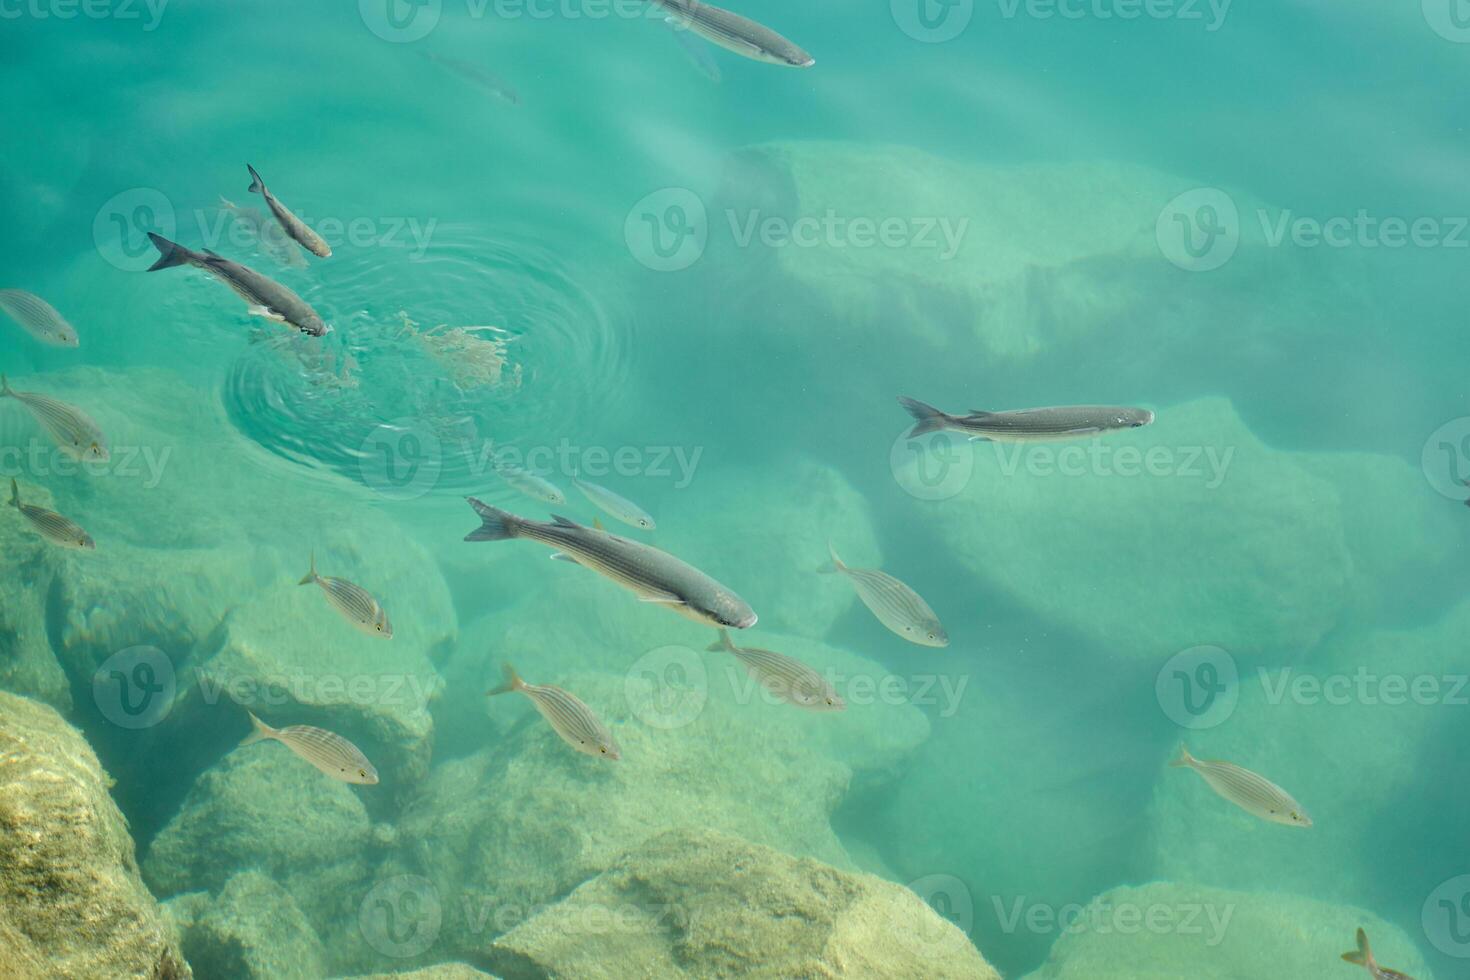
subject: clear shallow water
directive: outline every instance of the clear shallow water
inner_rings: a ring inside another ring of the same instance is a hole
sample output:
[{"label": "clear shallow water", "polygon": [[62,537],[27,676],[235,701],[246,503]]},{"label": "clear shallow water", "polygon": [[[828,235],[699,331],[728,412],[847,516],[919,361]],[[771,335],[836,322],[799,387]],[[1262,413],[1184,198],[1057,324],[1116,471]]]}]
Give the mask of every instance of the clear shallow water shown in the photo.
[{"label": "clear shallow water", "polygon": [[[900,677],[929,730],[870,768],[838,749],[825,755],[854,771],[830,816],[845,855],[733,816],[724,830],[908,883],[952,919],[1008,978],[1066,956],[1061,929],[1013,917],[1015,905],[1055,912],[1127,884],[1164,881],[1183,889],[1169,907],[1255,907],[1300,923],[1325,977],[1352,940],[1280,896],[1363,910],[1399,931],[1389,946],[1443,977],[1461,976],[1465,708],[1448,693],[1461,672],[1466,81],[1470,45],[1448,3],[1171,6],[1164,16],[1117,17],[1124,5],[739,7],[812,51],[816,66],[793,72],[714,51],[722,83],[704,78],[657,19],[562,5],[550,17],[448,1],[424,6],[173,2],[67,18],[53,5],[7,8],[1,21],[3,284],[49,298],[79,328],[80,351],[46,349],[6,323],[4,371],[108,420],[116,447],[172,452],[156,475],[140,450],[135,475],[59,469],[13,404],[0,414],[7,475],[45,491],[120,564],[25,558],[59,583],[41,605],[48,646],[62,664],[68,716],[117,778],[148,877],[162,900],[177,890],[219,892],[215,875],[146,870],[153,840],[241,736],[240,712],[200,712],[185,704],[139,732],[114,724],[91,690],[92,673],[120,644],[153,644],[188,687],[235,604],[300,618],[332,663],[287,665],[353,677],[363,639],[286,589],[316,541],[391,609],[415,678],[441,677],[431,735],[382,734],[360,712],[277,708],[276,721],[346,724],[387,775],[385,791],[354,790],[375,825],[448,804],[421,791],[427,754],[440,765],[493,750],[513,757],[534,730],[525,710],[478,697],[512,651],[531,680],[624,675],[667,644],[698,649],[711,638],[608,587],[590,590],[528,544],[467,545],[469,492],[528,516],[548,509],[505,488],[489,469],[495,454],[551,472],[573,517],[596,513],[569,486],[574,469],[619,490],[660,522],[653,540],[741,591],[763,617],[752,637],[805,639],[866,659],[858,673]],[[1120,476],[1119,459],[998,456],[987,447],[900,442],[905,393],[956,411],[1102,401],[1154,409],[1159,421],[1118,443],[1167,454],[1157,471]],[[287,335],[192,269],[142,273],[153,229],[274,275],[312,304],[335,331],[325,341]],[[878,564],[920,590],[954,642],[943,653],[909,646],[808,573],[830,537],[857,563]],[[1300,795],[1317,822],[1298,845],[1163,767],[1178,741],[1264,771]],[[279,264],[220,219],[220,196],[260,206],[245,190],[253,162],[281,199],[323,231],[332,259]],[[1274,696],[1259,671],[1440,678],[1437,695],[1387,707],[1379,688]],[[365,844],[359,893],[401,871],[432,880],[446,907],[465,888],[408,848]],[[1247,966],[1138,941],[1127,954],[1162,969],[1243,976]],[[334,974],[402,963],[367,940],[323,935]],[[198,593],[139,599],[188,553]],[[847,745],[902,726],[857,699]],[[472,355],[423,340],[430,328],[480,328]],[[481,67],[515,91],[518,104],[424,55]],[[1200,644],[1227,656],[1209,674],[1170,659]],[[606,806],[594,775],[569,764],[561,780]],[[735,777],[716,768],[690,789],[717,801]],[[1245,705],[1193,728],[1189,704]],[[413,962],[467,958],[449,937]],[[646,734],[648,719],[622,710],[615,728]]]}]

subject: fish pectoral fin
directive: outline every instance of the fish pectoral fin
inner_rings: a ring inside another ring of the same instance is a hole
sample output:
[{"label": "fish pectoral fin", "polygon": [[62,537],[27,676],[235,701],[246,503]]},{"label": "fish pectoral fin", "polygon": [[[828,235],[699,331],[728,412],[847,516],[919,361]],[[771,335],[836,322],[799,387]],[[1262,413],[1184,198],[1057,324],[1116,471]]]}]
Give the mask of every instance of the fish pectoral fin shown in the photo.
[{"label": "fish pectoral fin", "polygon": [[282,323],[286,322],[284,317],[264,306],[258,305],[251,305],[247,307],[248,315],[257,316],[273,321]]},{"label": "fish pectoral fin", "polygon": [[561,552],[555,552],[550,555],[551,560],[568,562],[576,564],[580,564],[577,559],[568,554]]},{"label": "fish pectoral fin", "polygon": [[642,602],[658,603],[674,605],[686,605],[685,600],[671,593],[663,592],[641,592],[637,595]]},{"label": "fish pectoral fin", "polygon": [[967,441],[974,442],[990,442],[994,440],[987,437],[979,436],[970,436]]}]

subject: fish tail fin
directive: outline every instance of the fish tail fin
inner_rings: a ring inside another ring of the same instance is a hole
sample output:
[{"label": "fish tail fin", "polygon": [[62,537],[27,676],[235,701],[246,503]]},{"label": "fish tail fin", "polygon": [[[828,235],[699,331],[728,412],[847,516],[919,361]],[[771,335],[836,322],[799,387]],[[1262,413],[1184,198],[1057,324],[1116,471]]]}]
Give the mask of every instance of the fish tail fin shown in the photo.
[{"label": "fish tail fin", "polygon": [[818,572],[824,574],[829,574],[842,572],[846,571],[847,566],[839,558],[831,541],[829,539],[828,544],[830,562],[818,568]]},{"label": "fish tail fin", "polygon": [[908,434],[911,439],[945,428],[951,419],[949,415],[921,401],[901,395],[898,400],[901,406],[914,418],[915,423]]},{"label": "fish tail fin", "polygon": [[525,686],[523,681],[519,676],[512,665],[508,663],[502,665],[502,671],[504,679],[502,684],[486,692],[486,696],[494,696],[519,690]]},{"label": "fish tail fin", "polygon": [[315,567],[314,554],[314,548],[310,559],[310,571],[299,581],[298,585],[306,585],[314,583],[318,577]]},{"label": "fish tail fin", "polygon": [[18,485],[16,479],[12,477],[11,482],[11,496],[8,504],[13,507],[20,508],[21,504],[18,492]]},{"label": "fish tail fin", "polygon": [[709,646],[707,650],[711,652],[735,652],[736,648],[732,641],[726,628],[720,626],[719,631],[719,640]]},{"label": "fish tail fin", "polygon": [[161,254],[159,258],[147,271],[155,271],[180,265],[187,264],[189,257],[189,250],[153,232],[148,232],[148,237]]},{"label": "fish tail fin", "polygon": [[263,193],[265,186],[257,171],[251,165],[247,164],[247,168],[252,178],[252,182],[248,189],[248,192],[258,194]]},{"label": "fish tail fin", "polygon": [[474,497],[465,498],[482,519],[482,526],[468,534],[464,540],[470,542],[493,541],[505,540],[516,536],[517,527],[521,519],[507,512],[486,504]]},{"label": "fish tail fin", "polygon": [[276,733],[274,729],[267,725],[252,713],[247,712],[252,724],[252,732],[239,744],[243,746],[248,745],[273,737]]},{"label": "fish tail fin", "polygon": [[1342,959],[1349,963],[1366,966],[1374,966],[1374,960],[1365,931],[1360,927],[1356,932],[1357,949],[1343,954]]},{"label": "fish tail fin", "polygon": [[1196,761],[1189,752],[1186,745],[1180,744],[1178,757],[1170,762],[1170,767],[1190,767]]}]

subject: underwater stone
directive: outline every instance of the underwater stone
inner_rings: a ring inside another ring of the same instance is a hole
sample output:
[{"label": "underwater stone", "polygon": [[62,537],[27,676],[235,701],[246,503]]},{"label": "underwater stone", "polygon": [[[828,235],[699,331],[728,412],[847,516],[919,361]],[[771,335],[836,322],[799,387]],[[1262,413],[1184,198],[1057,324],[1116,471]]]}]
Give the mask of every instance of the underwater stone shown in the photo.
[{"label": "underwater stone", "polygon": [[447,963],[410,971],[391,973],[377,973],[346,978],[342,980],[497,980],[492,975],[460,963]]},{"label": "underwater stone", "polygon": [[[70,713],[73,704],[67,678],[51,646],[46,624],[45,600],[52,583],[70,561],[85,561],[85,555],[64,551],[42,540],[13,508],[5,507],[0,514],[0,553],[6,556],[7,573],[0,585],[0,689],[45,702],[65,714]],[[26,484],[21,490],[23,502],[58,511],[58,506],[51,493],[40,485]],[[9,500],[8,481],[0,480],[0,495]]]},{"label": "underwater stone", "polygon": [[326,975],[324,948],[289,892],[258,871],[246,870],[232,876],[220,894],[203,909],[184,934],[184,951],[200,980],[317,980]]},{"label": "underwater stone", "polygon": [[799,859],[718,831],[682,830],[654,837],[618,860],[611,868],[497,940],[486,952],[493,968],[508,980],[541,980],[573,976],[590,980],[640,976],[704,978],[879,977],[902,980],[1000,980],[963,934],[907,889],[868,874],[844,872],[810,859]]},{"label": "underwater stone", "polygon": [[0,974],[25,976],[28,963],[43,962],[47,968],[37,975],[173,980],[192,976],[168,925],[140,876],[126,822],[109,795],[110,780],[84,738],[49,707],[25,698],[0,692]]}]

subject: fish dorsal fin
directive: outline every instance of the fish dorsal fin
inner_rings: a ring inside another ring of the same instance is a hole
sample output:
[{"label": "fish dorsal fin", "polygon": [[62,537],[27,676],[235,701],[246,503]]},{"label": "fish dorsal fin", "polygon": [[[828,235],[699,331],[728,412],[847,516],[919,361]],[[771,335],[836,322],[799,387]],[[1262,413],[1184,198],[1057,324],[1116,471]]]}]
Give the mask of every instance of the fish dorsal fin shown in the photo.
[{"label": "fish dorsal fin", "polygon": [[566,528],[579,528],[582,526],[570,519],[560,515],[552,515],[553,522],[556,526]]},{"label": "fish dorsal fin", "polygon": [[223,258],[223,256],[209,248],[203,249],[204,253],[212,257],[217,258]]},{"label": "fish dorsal fin", "polygon": [[973,417],[987,417],[993,415],[994,413],[990,411],[978,409],[971,409],[969,414]]}]

